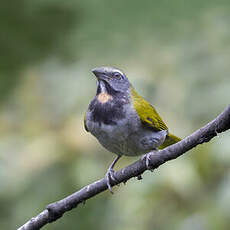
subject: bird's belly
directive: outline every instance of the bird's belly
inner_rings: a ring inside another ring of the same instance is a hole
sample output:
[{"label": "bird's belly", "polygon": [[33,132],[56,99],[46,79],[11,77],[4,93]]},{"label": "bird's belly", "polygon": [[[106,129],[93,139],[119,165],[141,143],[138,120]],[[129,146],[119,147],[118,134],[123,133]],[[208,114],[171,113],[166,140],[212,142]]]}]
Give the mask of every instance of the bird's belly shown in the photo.
[{"label": "bird's belly", "polygon": [[141,122],[136,121],[135,126],[131,125],[126,120],[120,120],[118,124],[114,125],[108,125],[101,123],[94,123],[90,125],[90,131],[106,149],[118,155],[135,156],[139,155],[144,154],[158,147],[162,144],[167,134],[166,130],[155,132],[149,129],[143,128]]},{"label": "bird's belly", "polygon": [[123,155],[126,151],[127,153],[129,145],[128,147],[127,141],[129,134],[127,131],[127,124],[123,123],[122,125],[110,125],[94,123],[93,125],[93,129],[89,130],[98,140],[102,145],[103,146],[110,151],[118,155]]}]

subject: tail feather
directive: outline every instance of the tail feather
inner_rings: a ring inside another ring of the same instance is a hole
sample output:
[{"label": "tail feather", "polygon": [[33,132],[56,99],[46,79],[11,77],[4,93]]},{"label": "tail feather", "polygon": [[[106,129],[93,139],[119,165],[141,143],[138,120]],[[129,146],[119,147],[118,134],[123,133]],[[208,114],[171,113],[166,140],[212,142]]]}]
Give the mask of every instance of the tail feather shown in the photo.
[{"label": "tail feather", "polygon": [[159,148],[160,149],[166,148],[167,147],[180,141],[182,139],[176,136],[174,136],[174,135],[169,133],[164,142]]}]

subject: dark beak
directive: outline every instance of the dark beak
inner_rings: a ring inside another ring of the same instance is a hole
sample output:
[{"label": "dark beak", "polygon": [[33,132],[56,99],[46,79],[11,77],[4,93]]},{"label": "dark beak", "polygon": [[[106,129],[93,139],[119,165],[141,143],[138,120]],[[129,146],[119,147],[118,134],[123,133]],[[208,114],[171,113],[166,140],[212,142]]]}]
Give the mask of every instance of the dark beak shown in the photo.
[{"label": "dark beak", "polygon": [[108,79],[108,76],[106,74],[105,68],[101,67],[96,68],[92,69],[92,71],[99,81],[100,80],[104,80]]}]

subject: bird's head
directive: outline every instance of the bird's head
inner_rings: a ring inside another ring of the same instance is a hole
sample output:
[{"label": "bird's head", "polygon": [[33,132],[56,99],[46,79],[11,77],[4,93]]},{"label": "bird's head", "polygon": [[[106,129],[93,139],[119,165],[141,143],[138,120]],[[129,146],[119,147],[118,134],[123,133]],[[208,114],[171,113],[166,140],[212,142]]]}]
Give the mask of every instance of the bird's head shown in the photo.
[{"label": "bird's head", "polygon": [[97,94],[104,93],[106,93],[112,96],[113,96],[118,93],[120,93],[127,94],[129,90],[130,86],[129,80],[128,79],[122,71],[116,68],[112,67],[97,67],[92,70],[98,81],[98,85]]}]

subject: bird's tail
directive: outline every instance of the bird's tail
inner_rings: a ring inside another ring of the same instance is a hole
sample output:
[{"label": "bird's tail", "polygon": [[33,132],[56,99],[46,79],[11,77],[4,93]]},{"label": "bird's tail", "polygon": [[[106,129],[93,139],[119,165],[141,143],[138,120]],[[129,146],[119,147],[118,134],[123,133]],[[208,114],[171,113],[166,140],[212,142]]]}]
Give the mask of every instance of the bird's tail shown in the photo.
[{"label": "bird's tail", "polygon": [[166,148],[167,147],[180,141],[182,139],[176,136],[173,136],[175,135],[169,133],[166,138],[164,142],[159,148],[160,149]]}]

